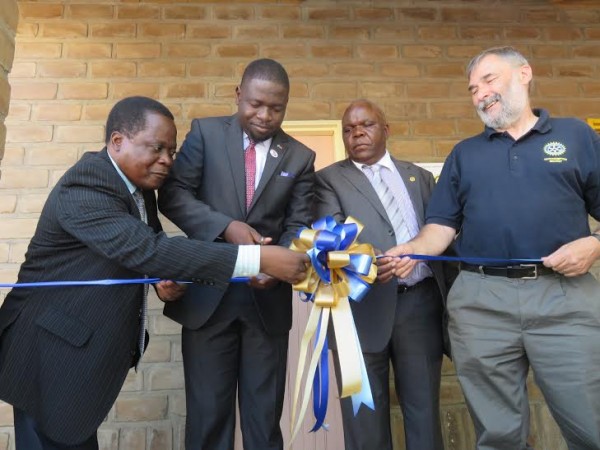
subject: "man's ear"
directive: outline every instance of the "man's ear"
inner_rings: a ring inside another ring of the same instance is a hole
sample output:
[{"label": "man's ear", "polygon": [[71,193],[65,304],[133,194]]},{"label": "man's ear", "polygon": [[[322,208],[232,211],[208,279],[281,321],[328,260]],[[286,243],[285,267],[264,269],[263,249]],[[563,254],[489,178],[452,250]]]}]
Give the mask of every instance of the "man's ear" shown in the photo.
[{"label": "man's ear", "polygon": [[124,138],[123,134],[117,131],[115,131],[111,134],[108,145],[114,150],[118,152],[120,149],[122,142]]},{"label": "man's ear", "polygon": [[239,106],[239,103],[241,94],[241,90],[240,86],[236,86],[235,93],[235,100],[236,106]]},{"label": "man's ear", "polygon": [[519,77],[521,84],[528,85],[531,81],[533,76],[532,71],[532,69],[530,65],[527,64],[522,66],[519,69]]}]

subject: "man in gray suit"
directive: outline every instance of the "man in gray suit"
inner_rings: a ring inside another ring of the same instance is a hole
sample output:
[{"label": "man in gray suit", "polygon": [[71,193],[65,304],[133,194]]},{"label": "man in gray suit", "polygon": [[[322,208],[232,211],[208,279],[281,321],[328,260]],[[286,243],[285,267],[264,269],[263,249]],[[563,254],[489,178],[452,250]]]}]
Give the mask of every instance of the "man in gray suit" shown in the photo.
[{"label": "man in gray suit", "polygon": [[[159,193],[159,209],[190,237],[226,243],[248,244],[261,243],[288,246],[299,229],[310,224],[311,216],[315,153],[281,130],[289,95],[289,80],[284,68],[271,59],[259,59],[248,65],[236,90],[237,113],[232,116],[195,119],[178,155],[171,175]],[[183,325],[182,348],[185,374],[187,411],[186,447],[191,450],[233,449],[236,393],[239,400],[244,450],[276,450],[284,448],[279,424],[283,405],[289,330],[291,326],[291,288],[269,277],[257,277],[245,285],[237,284],[224,291],[208,286],[194,286],[188,289],[181,302],[167,304],[164,313]]]},{"label": "man in gray suit", "polygon": [[[408,450],[433,450],[443,448],[439,415],[439,393],[443,352],[442,295],[446,292],[442,266],[422,263],[415,276],[405,279],[393,278],[390,258],[378,259],[378,280],[360,303],[350,302],[363,353],[374,399],[375,411],[363,406],[354,418],[351,398],[341,399],[345,445],[347,450],[392,450],[392,442],[390,426],[389,363],[393,366],[396,391],[403,412],[406,444]],[[423,223],[425,208],[435,181],[431,173],[410,163],[396,160],[385,150],[389,130],[383,111],[369,100],[356,100],[349,105],[342,118],[343,140],[349,158],[321,170],[316,175],[317,212],[319,216],[330,215],[341,223],[350,215],[365,224],[359,240],[372,244],[378,251],[385,251],[416,234]]]},{"label": "man in gray suit", "polygon": [[[181,237],[167,238],[160,228],[154,192],[168,175],[176,148],[176,130],[172,113],[160,103],[146,97],[131,97],[119,101],[110,112],[106,127],[106,146],[102,151],[86,153],[58,182],[45,204],[18,277],[18,283],[71,280],[124,279],[151,277],[191,281],[212,286],[217,291],[225,291],[232,276],[252,276],[260,270],[292,283],[304,277],[307,257],[283,248],[240,247],[195,241]],[[98,449],[96,430],[109,411],[131,366],[137,363],[148,339],[143,324],[144,287],[140,284],[39,288],[16,288],[11,291],[0,308],[0,398],[14,406],[16,445],[19,450]],[[156,287],[160,298],[165,301],[174,300],[182,292],[173,281],[162,281]]]}]

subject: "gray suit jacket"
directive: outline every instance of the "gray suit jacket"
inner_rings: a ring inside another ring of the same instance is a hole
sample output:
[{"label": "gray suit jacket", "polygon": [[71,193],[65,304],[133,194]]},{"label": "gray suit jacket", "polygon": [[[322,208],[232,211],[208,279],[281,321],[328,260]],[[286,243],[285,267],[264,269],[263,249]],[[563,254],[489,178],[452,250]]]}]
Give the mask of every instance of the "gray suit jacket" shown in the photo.
[{"label": "gray suit jacket", "polygon": [[[317,216],[331,215],[339,222],[343,222],[349,215],[363,223],[364,228],[358,239],[362,242],[369,243],[383,252],[396,245],[394,231],[383,206],[367,177],[347,158],[331,165],[317,172],[315,190],[317,199],[316,206]],[[363,352],[380,352],[389,341],[392,333],[395,307],[397,301],[396,284],[393,280],[384,284],[375,282],[361,303],[350,302]],[[425,209],[435,183],[431,173],[409,162],[403,162],[392,158],[406,186],[414,207],[419,226],[423,227]],[[445,299],[446,287],[442,264],[430,264],[441,292]]]},{"label": "gray suit jacket", "polygon": [[[281,130],[273,138],[262,176],[248,212],[245,206],[245,173],[242,128],[236,115],[228,117],[216,117],[193,120],[188,134],[178,154],[171,174],[159,192],[159,207],[162,213],[172,221],[190,237],[210,241],[221,241],[221,235],[232,220],[246,222],[264,236],[273,238],[273,244],[288,246],[300,228],[310,225],[313,195],[315,153]],[[182,302],[166,304],[164,314],[190,329],[198,329],[210,318],[221,300],[223,293],[208,286],[194,286],[186,292]],[[265,331],[272,333],[285,333],[291,328],[291,287],[283,282],[271,289],[252,291]]]},{"label": "gray suit jacket", "polygon": [[[144,288],[139,285],[35,288],[16,288],[11,291],[0,308],[0,399],[19,407],[37,420],[43,433],[52,439],[66,444],[75,444],[91,436],[106,416],[117,396],[136,354],[140,307]],[[226,290],[237,256],[237,246],[217,246],[180,237],[168,238],[160,230],[154,192],[145,192],[148,225],[142,222],[132,196],[110,161],[105,149],[97,153],[88,153],[64,174],[47,199],[18,277],[19,282],[140,278],[145,275],[170,279],[191,279],[222,291]]]}]

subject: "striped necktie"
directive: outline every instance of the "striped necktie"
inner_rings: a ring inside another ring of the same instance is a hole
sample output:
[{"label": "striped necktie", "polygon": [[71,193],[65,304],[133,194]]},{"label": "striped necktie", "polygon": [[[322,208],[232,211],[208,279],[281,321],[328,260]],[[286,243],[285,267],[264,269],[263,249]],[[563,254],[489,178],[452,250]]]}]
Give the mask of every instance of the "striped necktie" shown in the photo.
[{"label": "striped necktie", "polygon": [[396,244],[407,242],[411,238],[406,224],[401,211],[402,206],[396,198],[391,190],[381,176],[382,166],[376,164],[371,166],[363,165],[363,169],[369,179],[383,206],[396,235]]},{"label": "striped necktie", "polygon": [[245,165],[246,191],[246,211],[248,211],[252,202],[255,190],[256,170],[256,155],[255,142],[250,139],[249,144],[244,153]]},{"label": "striped necktie", "polygon": [[[136,370],[144,352],[147,323],[147,299],[149,286],[146,282],[144,285],[143,299],[140,314],[140,331],[138,341],[139,358],[136,364]],[[142,191],[138,188],[133,194],[134,199],[142,221],[147,224],[148,222],[146,209]],[[147,275],[144,276],[146,279]]]}]

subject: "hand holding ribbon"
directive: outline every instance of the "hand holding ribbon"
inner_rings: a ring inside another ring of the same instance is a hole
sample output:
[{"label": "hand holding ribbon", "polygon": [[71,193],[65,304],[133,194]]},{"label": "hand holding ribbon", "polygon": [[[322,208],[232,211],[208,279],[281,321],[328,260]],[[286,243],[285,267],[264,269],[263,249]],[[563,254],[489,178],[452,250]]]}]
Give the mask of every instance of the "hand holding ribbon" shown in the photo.
[{"label": "hand holding ribbon", "polygon": [[[316,421],[311,431],[315,431],[323,426],[327,408],[328,387],[327,330],[330,314],[337,344],[340,372],[342,397],[352,396],[355,415],[363,403],[374,410],[374,405],[363,357],[350,306],[349,300],[360,302],[376,278],[375,255],[371,244],[360,244],[355,241],[364,227],[361,223],[350,217],[342,224],[337,224],[332,217],[328,216],[314,222],[311,229],[303,229],[291,245],[292,250],[307,253],[311,261],[306,280],[293,286],[294,290],[304,293],[307,299],[314,303],[301,343],[292,410],[292,442],[298,433],[307,408],[310,384],[306,382],[299,414],[297,410],[302,377],[306,371],[307,380],[313,379],[313,408]],[[314,350],[308,369],[304,368],[309,342],[315,336]]]}]

